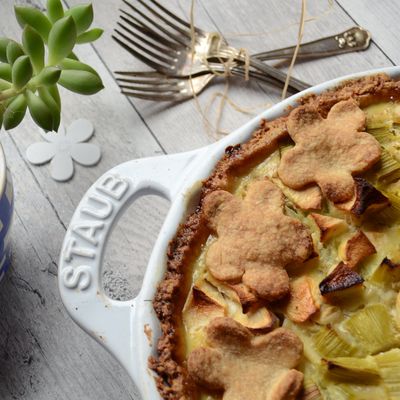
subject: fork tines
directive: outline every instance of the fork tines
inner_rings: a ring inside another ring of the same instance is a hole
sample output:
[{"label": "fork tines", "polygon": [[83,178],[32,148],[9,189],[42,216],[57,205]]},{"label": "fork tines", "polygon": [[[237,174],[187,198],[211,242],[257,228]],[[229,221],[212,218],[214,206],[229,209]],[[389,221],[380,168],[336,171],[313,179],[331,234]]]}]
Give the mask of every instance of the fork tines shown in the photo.
[{"label": "fork tines", "polygon": [[115,29],[113,37],[120,45],[133,55],[151,67],[159,71],[173,74],[174,68],[178,53],[180,49],[189,47],[191,42],[190,25],[186,22],[169,11],[155,0],[136,0],[144,9],[143,11],[127,0],[123,0],[126,5],[130,8],[130,12],[121,9],[120,19],[118,22],[118,28]]},{"label": "fork tines", "polygon": [[129,96],[136,97],[148,100],[165,101],[176,100],[180,99],[183,85],[182,80],[178,78],[167,78],[162,74],[155,72],[135,72],[117,71],[114,73],[120,76],[116,78],[122,94]]}]

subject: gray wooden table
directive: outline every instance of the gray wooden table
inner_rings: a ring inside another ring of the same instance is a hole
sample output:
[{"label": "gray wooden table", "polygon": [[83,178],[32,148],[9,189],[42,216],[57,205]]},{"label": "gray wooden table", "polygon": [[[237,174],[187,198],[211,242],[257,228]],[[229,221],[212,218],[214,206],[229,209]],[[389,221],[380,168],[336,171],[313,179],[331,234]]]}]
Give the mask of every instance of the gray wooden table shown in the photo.
[{"label": "gray wooden table", "polygon": [[[77,52],[80,58],[95,67],[103,78],[106,89],[91,98],[63,92],[63,120],[66,125],[82,116],[94,121],[96,133],[91,142],[100,144],[103,151],[102,161],[94,168],[77,167],[75,178],[69,183],[56,183],[49,176],[49,166],[35,167],[26,162],[25,151],[29,145],[41,139],[37,129],[29,119],[12,132],[1,132],[0,138],[14,179],[16,206],[12,237],[14,253],[13,267],[0,286],[0,399],[73,400],[139,399],[137,391],[127,375],[112,357],[73,323],[62,306],[57,287],[57,265],[62,240],[75,207],[83,194],[94,180],[114,165],[135,158],[153,156],[190,150],[203,146],[217,139],[218,135],[207,132],[194,102],[188,101],[177,105],[159,104],[127,98],[120,94],[112,74],[113,70],[126,69],[140,70],[146,68],[113,42],[111,35],[122,1],[94,0],[96,25],[105,28],[105,34],[94,46],[84,45]],[[308,0],[308,15],[320,17],[306,25],[304,40],[308,41],[339,32],[357,24],[371,31],[374,42],[368,51],[296,64],[294,75],[312,84],[350,73],[397,64],[400,60],[399,2],[395,0],[337,0],[327,14],[328,1]],[[254,52],[292,45],[296,39],[301,1],[285,0],[196,0],[195,23],[202,28],[223,33],[230,43]],[[138,292],[149,254],[168,207],[167,202],[155,197],[146,197],[139,200],[131,207],[113,234],[106,256],[104,285],[111,298],[130,299]],[[229,95],[233,101],[258,113],[269,104],[279,102],[280,90],[236,79],[231,81]],[[43,9],[44,0],[0,0],[0,34],[19,39],[21,31],[13,16],[13,4],[23,2]],[[226,131],[232,131],[251,118],[226,106],[220,126]],[[188,19],[190,0],[164,0],[166,5]],[[210,104],[213,94],[223,90],[225,84],[221,80],[205,91],[199,99],[203,108]],[[208,114],[211,121],[215,122],[217,106],[215,102]],[[80,0],[68,0],[69,7]]]}]

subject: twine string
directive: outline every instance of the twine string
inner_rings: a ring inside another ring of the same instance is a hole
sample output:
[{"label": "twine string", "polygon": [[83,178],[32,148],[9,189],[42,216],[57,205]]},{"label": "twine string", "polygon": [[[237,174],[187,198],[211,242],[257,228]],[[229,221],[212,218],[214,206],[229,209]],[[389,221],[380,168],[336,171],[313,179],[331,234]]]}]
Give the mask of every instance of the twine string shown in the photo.
[{"label": "twine string", "polygon": [[302,2],[300,20],[298,33],[296,46],[289,66],[281,98],[283,99],[286,97],[292,73],[294,66],[298,53],[300,47],[304,32],[305,21],[306,15],[306,7],[307,5],[306,0],[302,0]]},{"label": "twine string", "polygon": [[[224,90],[213,93],[203,110],[193,84],[193,76],[189,73],[189,80],[196,108],[201,116],[207,134],[217,139],[219,134],[227,134],[228,132],[220,129],[221,124],[224,111],[227,105],[236,111],[248,115],[255,115],[258,110],[270,107],[272,103],[264,103],[248,107],[240,105],[235,102],[228,96],[230,84],[229,79],[232,75],[232,68],[237,65],[236,59],[243,59],[244,77],[245,81],[250,80],[250,56],[247,48],[241,48],[236,51],[229,51],[229,47],[226,53],[227,57],[217,59],[224,67],[222,72],[214,68],[205,55],[203,55],[202,61],[209,69],[212,74],[216,76],[225,78]],[[286,97],[287,92],[289,85],[291,76],[296,60],[303,36],[306,23],[317,21],[326,16],[333,10],[333,0],[328,0],[328,6],[322,14],[314,16],[307,16],[307,0],[301,0],[301,13],[299,22],[294,22],[280,29],[254,33],[242,33],[229,35],[230,37],[267,35],[287,29],[292,26],[297,24],[299,26],[296,46],[289,66],[285,83],[282,92],[282,99]],[[196,33],[194,21],[195,0],[191,0],[190,12],[189,17],[190,25],[192,64],[193,66],[196,46]],[[216,100],[220,100],[216,110],[216,115],[215,126],[208,117],[210,110]],[[222,37],[218,32],[214,32],[212,39],[218,42],[217,51],[224,42]]]}]

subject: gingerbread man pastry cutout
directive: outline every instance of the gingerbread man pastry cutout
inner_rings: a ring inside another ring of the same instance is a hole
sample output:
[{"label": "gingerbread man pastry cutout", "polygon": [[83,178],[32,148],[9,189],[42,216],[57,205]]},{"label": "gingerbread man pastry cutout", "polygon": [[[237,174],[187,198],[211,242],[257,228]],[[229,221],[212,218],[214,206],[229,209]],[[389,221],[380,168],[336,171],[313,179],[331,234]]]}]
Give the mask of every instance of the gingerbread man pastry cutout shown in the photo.
[{"label": "gingerbread man pastry cutout", "polygon": [[211,245],[206,255],[206,265],[211,274],[219,280],[231,283],[238,283],[242,282],[246,285],[260,297],[269,301],[276,300],[286,295],[289,291],[289,278],[284,267],[293,262],[301,262],[309,258],[313,250],[311,235],[306,227],[298,220],[284,214],[284,197],[280,189],[268,180],[264,179],[250,183],[244,200],[223,190],[214,191],[205,197],[203,207],[208,226],[216,236],[216,240]]},{"label": "gingerbread man pastry cutout", "polygon": [[302,355],[303,347],[301,340],[292,332],[284,328],[279,328],[265,335],[255,336],[246,328],[230,318],[222,317],[213,319],[207,328],[207,339],[210,347],[203,347],[196,349],[188,356],[188,370],[190,375],[196,383],[210,390],[223,390],[223,400],[294,400],[301,389],[303,378],[302,373],[294,369],[300,361]]},{"label": "gingerbread man pastry cutout", "polygon": [[345,202],[352,198],[354,191],[353,175],[366,171],[380,159],[381,151],[379,143],[373,136],[363,131],[365,127],[365,114],[358,106],[354,99],[338,102],[333,106],[325,119],[314,109],[309,106],[303,106],[292,111],[287,120],[287,129],[295,143],[295,147],[283,154],[278,171],[279,176],[283,183],[293,189],[300,189],[315,182],[320,187],[325,197],[335,203]]}]

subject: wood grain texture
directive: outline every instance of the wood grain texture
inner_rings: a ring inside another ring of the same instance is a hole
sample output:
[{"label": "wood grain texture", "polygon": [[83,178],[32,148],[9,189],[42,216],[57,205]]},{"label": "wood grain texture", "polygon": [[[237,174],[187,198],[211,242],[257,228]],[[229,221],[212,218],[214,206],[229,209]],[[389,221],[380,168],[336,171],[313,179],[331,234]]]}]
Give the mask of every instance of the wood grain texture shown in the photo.
[{"label": "wood grain texture", "polygon": [[[29,119],[11,133],[2,132],[0,138],[13,174],[16,200],[16,211],[12,236],[14,249],[13,267],[0,288],[0,399],[73,400],[140,399],[133,384],[113,358],[74,324],[64,310],[59,297],[56,278],[59,253],[66,227],[80,198],[94,180],[114,165],[133,158],[158,155],[194,149],[212,142],[217,136],[207,132],[194,100],[174,105],[153,103],[125,97],[120,94],[112,74],[113,70],[143,70],[148,69],[115,43],[111,37],[122,1],[94,0],[95,24],[105,29],[105,34],[94,46],[85,45],[78,47],[79,58],[97,68],[107,88],[95,96],[85,97],[63,91],[63,122],[67,125],[76,118],[85,117],[94,122],[96,133],[92,141],[99,144],[104,152],[101,162],[94,168],[77,167],[74,179],[62,185],[51,180],[47,166],[33,167],[25,159],[26,147],[41,139],[35,126]],[[326,14],[328,2],[308,0],[308,14],[321,16],[316,21],[307,23],[304,40],[311,40],[344,30],[358,23],[370,29],[376,42],[368,51],[297,64],[293,75],[313,84],[345,74],[390,65],[400,58],[396,43],[400,30],[395,22],[398,15],[396,2],[387,0],[374,4],[360,0],[341,0]],[[195,24],[204,29],[221,32],[233,46],[247,48],[250,53],[295,44],[301,3],[288,0],[251,0],[197,0],[195,4]],[[152,245],[168,208],[167,201],[152,197],[138,200],[113,233],[106,257],[105,284],[108,293],[115,298],[129,299],[138,291]],[[231,78],[229,96],[238,104],[257,113],[280,99],[280,91],[255,83]],[[0,34],[19,39],[21,31],[13,16],[13,4],[18,3],[43,8],[44,0],[2,0],[0,6]],[[228,132],[240,126],[250,118],[249,114],[238,113],[227,105],[222,116],[221,126]],[[190,0],[173,0],[162,2],[182,17],[189,19]],[[215,94],[224,90],[224,83],[220,78],[198,98],[204,109]],[[215,123],[218,101],[210,105],[209,119]],[[69,6],[77,4],[82,0],[66,0]]]},{"label": "wood grain texture", "polygon": [[[399,3],[394,0],[382,0],[378,2],[368,2],[365,0],[337,0],[339,4],[342,8],[356,23],[361,25],[371,32],[373,40],[380,49],[393,63],[398,65],[400,62],[400,54],[398,45],[400,37],[399,23],[400,13]],[[366,5],[368,8],[368,12],[365,12]]]}]

